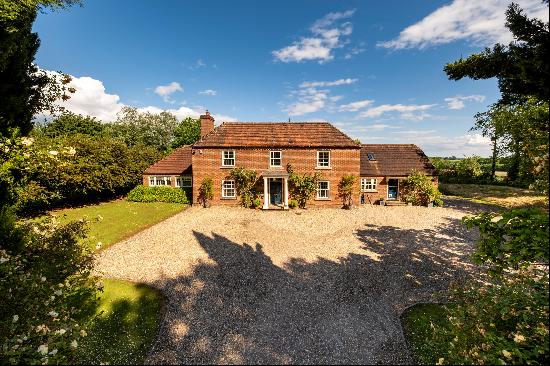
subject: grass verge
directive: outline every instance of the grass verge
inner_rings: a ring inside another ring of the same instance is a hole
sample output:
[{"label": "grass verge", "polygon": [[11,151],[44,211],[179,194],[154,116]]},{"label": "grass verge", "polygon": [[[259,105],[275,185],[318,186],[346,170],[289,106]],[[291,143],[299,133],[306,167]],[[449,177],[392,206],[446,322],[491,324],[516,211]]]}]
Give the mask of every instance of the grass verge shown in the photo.
[{"label": "grass verge", "polygon": [[97,312],[98,317],[89,328],[88,336],[84,338],[78,348],[78,359],[80,364],[143,364],[144,359],[156,335],[159,323],[161,300],[160,295],[150,287],[125,281],[110,279],[103,279],[104,290],[101,296]]},{"label": "grass verge", "polygon": [[[182,204],[170,203],[159,203],[129,202],[125,200],[117,200],[104,203],[73,208],[57,210],[50,213],[54,215],[63,223],[70,221],[84,219],[88,220],[89,232],[85,241],[88,246],[94,250],[102,250],[119,241],[131,236],[140,231],[157,223],[166,219],[183,210],[186,206]],[[97,243],[101,243],[100,247]]]},{"label": "grass verge", "polygon": [[419,364],[436,364],[438,360],[446,350],[440,350],[437,346],[430,342],[432,335],[432,329],[431,325],[435,323],[440,325],[444,325],[448,322],[446,310],[449,305],[435,304],[417,304],[407,309],[403,314],[401,318],[404,334],[415,361]]},{"label": "grass verge", "polygon": [[535,207],[546,208],[548,205],[547,197],[531,190],[520,188],[504,186],[471,184],[453,184],[439,183],[439,190],[446,195],[456,196],[470,200],[474,202],[495,205],[504,208],[512,208]]}]

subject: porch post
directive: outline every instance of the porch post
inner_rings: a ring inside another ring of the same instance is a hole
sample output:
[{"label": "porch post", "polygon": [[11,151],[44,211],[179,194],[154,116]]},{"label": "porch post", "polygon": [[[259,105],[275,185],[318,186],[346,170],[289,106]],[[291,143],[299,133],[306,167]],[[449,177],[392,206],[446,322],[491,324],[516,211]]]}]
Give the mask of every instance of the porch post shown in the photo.
[{"label": "porch post", "polygon": [[288,189],[288,177],[284,177],[284,208],[287,209],[289,208],[288,203],[288,198],[289,194]]},{"label": "porch post", "polygon": [[264,176],[263,178],[264,182],[264,200],[263,209],[268,209],[268,178]]}]

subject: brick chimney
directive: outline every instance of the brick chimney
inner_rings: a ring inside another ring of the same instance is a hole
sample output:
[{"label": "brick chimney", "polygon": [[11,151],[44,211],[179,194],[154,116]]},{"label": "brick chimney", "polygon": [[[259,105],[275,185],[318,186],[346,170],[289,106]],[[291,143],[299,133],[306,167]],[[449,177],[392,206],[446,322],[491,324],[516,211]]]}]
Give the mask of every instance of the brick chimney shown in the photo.
[{"label": "brick chimney", "polygon": [[206,110],[205,114],[200,116],[200,133],[201,139],[209,133],[214,130],[214,119],[210,114],[208,110]]}]

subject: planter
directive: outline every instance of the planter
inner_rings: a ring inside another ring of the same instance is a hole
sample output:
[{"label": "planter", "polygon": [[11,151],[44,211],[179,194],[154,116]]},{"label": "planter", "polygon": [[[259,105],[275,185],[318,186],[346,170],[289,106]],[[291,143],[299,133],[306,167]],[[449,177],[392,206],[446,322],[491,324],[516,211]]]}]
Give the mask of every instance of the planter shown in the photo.
[{"label": "planter", "polygon": [[204,208],[209,208],[211,207],[211,203],[208,201],[206,202],[204,202],[203,205]]},{"label": "planter", "polygon": [[432,208],[434,207],[433,202],[429,202],[431,203],[428,203],[427,207]]},{"label": "planter", "polygon": [[379,205],[384,206],[385,204],[385,202],[382,198],[381,200],[380,198]]},{"label": "planter", "polygon": [[408,202],[407,205],[408,206],[413,206],[413,203],[412,202]]}]

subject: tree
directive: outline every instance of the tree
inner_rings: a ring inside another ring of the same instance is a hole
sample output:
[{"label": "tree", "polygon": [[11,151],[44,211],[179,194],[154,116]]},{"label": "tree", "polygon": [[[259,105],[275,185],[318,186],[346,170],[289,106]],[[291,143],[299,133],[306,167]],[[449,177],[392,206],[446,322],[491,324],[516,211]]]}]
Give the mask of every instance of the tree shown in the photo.
[{"label": "tree", "polygon": [[79,1],[65,0],[23,0],[21,1],[0,1],[0,101],[0,136],[10,136],[12,131],[16,129],[25,135],[31,131],[33,125],[32,120],[34,115],[46,110],[52,113],[58,112],[61,108],[55,103],[59,98],[66,100],[75,90],[67,86],[71,77],[58,73],[49,73],[38,68],[33,62],[40,43],[37,33],[32,33],[32,26],[38,11],[45,7],[56,8],[69,6]]},{"label": "tree", "polygon": [[508,181],[522,181],[536,184],[540,191],[546,192],[548,188],[543,187],[548,180],[548,142],[549,106],[547,102],[543,102],[533,98],[529,98],[524,103],[509,105],[495,104],[487,111],[476,115],[476,124],[472,129],[481,130],[483,134],[491,136],[500,154],[511,154],[511,163],[508,168]]},{"label": "tree", "polygon": [[[511,3],[506,12],[506,26],[512,33],[515,39],[508,46],[497,44],[491,49],[487,48],[481,52],[445,65],[444,69],[450,79],[459,80],[465,77],[469,77],[476,80],[496,77],[502,94],[501,104],[509,104],[524,100],[530,96],[534,96],[543,101],[549,101],[549,65],[547,61],[549,57],[548,46],[549,25],[537,19],[529,19],[518,5]],[[548,0],[543,1],[548,4]]]},{"label": "tree", "polygon": [[171,146],[174,139],[174,132],[178,124],[176,117],[172,114],[166,111],[156,114],[148,112],[140,112],[137,108],[125,106],[121,110],[115,123],[111,125],[111,134],[115,137],[121,140],[130,146],[141,145],[151,146],[163,152],[168,150]]},{"label": "tree", "polygon": [[186,145],[190,145],[196,142],[200,139],[200,120],[187,117],[178,124],[174,130],[174,139],[171,146],[175,148]]},{"label": "tree", "polygon": [[38,134],[42,134],[47,137],[53,138],[63,136],[78,134],[93,136],[103,136],[105,132],[105,125],[93,117],[79,115],[69,112],[67,112],[46,124],[42,127],[38,128]]},{"label": "tree", "polygon": [[338,185],[338,191],[339,195],[342,199],[344,208],[350,208],[352,205],[352,199],[355,185],[356,181],[356,177],[353,175],[347,175],[342,177]]}]

